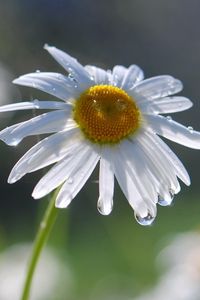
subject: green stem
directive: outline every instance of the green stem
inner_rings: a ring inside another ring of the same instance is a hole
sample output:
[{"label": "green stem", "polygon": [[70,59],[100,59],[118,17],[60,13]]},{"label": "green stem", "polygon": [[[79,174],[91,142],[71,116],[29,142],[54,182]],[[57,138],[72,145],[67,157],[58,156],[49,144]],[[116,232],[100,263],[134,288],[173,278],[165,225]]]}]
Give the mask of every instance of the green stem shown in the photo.
[{"label": "green stem", "polygon": [[20,300],[28,300],[29,298],[31,285],[34,273],[36,267],[42,250],[48,238],[50,232],[56,220],[57,214],[58,214],[58,210],[55,206],[55,201],[58,191],[56,191],[53,196],[49,203],[49,204],[44,214],[44,216],[40,224],[40,226],[37,234],[35,240],[32,252],[31,258],[29,263],[25,282],[22,295]]}]

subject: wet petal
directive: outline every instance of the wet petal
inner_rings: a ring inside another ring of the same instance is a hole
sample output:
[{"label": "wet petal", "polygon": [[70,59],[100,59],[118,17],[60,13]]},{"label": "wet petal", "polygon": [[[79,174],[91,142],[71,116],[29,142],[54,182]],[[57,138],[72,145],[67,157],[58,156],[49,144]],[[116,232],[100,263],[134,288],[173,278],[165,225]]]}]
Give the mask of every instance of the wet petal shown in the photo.
[{"label": "wet petal", "polygon": [[78,193],[82,188],[88,179],[91,175],[97,164],[100,158],[97,152],[90,149],[87,154],[87,155],[84,160],[85,163],[82,162],[81,164],[77,165],[76,166],[71,172],[69,180],[66,181],[63,185],[57,197],[56,202],[56,207],[60,208],[64,208],[68,206],[73,199]]},{"label": "wet petal", "polygon": [[71,175],[74,169],[79,167],[85,160],[88,156],[89,147],[87,147],[83,142],[79,144],[78,144],[72,155],[67,156],[53,166],[42,178],[38,183],[34,189],[32,196],[36,199],[38,199],[46,195],[62,184],[66,179],[71,180]]},{"label": "wet petal", "polygon": [[190,100],[184,97],[177,96],[175,97],[168,97],[157,99],[150,101],[148,100],[141,103],[140,107],[144,114],[145,113],[153,113],[160,114],[173,113],[183,111],[189,109],[193,104]]},{"label": "wet petal", "polygon": [[148,123],[152,130],[166,138],[175,142],[194,149],[200,149],[200,132],[196,131],[189,127],[188,128],[170,119],[168,119],[162,116],[156,115],[146,115],[145,118],[147,119]]},{"label": "wet petal", "polygon": [[100,68],[98,68],[94,66],[86,65],[88,66],[85,66],[86,69],[94,79],[95,84],[109,84],[110,82],[109,76],[107,72],[104,70]]},{"label": "wet petal", "polygon": [[14,146],[18,145],[24,138],[28,136],[35,135],[51,133],[63,130],[69,128],[73,128],[77,126],[75,122],[71,119],[69,117],[69,111],[62,111],[60,110],[42,114],[27,121],[8,127],[1,131],[0,132],[0,139],[9,145]]},{"label": "wet petal", "polygon": [[144,80],[134,87],[131,91],[133,92],[133,97],[137,94],[141,95],[144,98],[146,98],[150,100],[164,97],[177,93],[181,91],[183,87],[181,81],[178,80],[172,77],[167,75],[162,75],[164,76],[160,76],[154,77]]},{"label": "wet petal", "polygon": [[122,84],[122,88],[125,88],[123,89],[128,90],[132,88],[138,83],[142,80],[143,80],[144,76],[143,72],[140,67],[139,67],[136,65],[131,65],[126,71],[124,75],[123,81]]},{"label": "wet petal", "polygon": [[61,74],[49,72],[37,72],[33,73],[27,74],[21,76],[13,81],[13,83],[24,86],[35,88],[54,96],[65,101],[67,101],[71,99],[71,98],[75,98],[80,94],[82,90],[78,88],[78,86],[65,76]]},{"label": "wet petal", "polygon": [[100,162],[99,183],[99,197],[97,206],[101,214],[106,215],[110,214],[112,210],[113,206],[114,183],[114,174],[113,169],[111,164],[112,158],[111,160],[112,151],[111,151],[105,147],[102,150]]},{"label": "wet petal", "polygon": [[124,162],[121,158],[121,156],[118,151],[113,151],[112,159],[113,159],[114,168],[114,172],[117,180],[123,192],[132,208],[134,209],[136,213],[142,217],[144,217],[148,215],[148,208],[146,204],[139,193],[135,185],[135,183],[127,168],[124,166]]},{"label": "wet petal", "polygon": [[56,47],[45,45],[44,47],[54,58],[65,70],[74,76],[75,80],[80,83],[82,87],[87,88],[91,85],[93,84],[93,82],[90,75],[84,67],[74,58],[69,55],[63,51],[56,48]]},{"label": "wet petal", "polygon": [[59,132],[48,137],[39,142],[35,145],[28,151],[21,158],[16,164],[13,168],[9,176],[8,181],[9,183],[13,183],[22,178],[25,174],[30,173],[43,168],[61,160],[65,156],[73,152],[76,146],[79,141],[81,142],[81,138],[77,129],[70,129],[67,131]]},{"label": "wet petal", "polygon": [[20,110],[39,109],[66,109],[64,110],[71,109],[71,108],[72,107],[67,104],[62,102],[50,101],[40,101],[36,99],[37,100],[35,100],[31,102],[20,102],[6,105],[0,106],[0,112],[16,111]]}]

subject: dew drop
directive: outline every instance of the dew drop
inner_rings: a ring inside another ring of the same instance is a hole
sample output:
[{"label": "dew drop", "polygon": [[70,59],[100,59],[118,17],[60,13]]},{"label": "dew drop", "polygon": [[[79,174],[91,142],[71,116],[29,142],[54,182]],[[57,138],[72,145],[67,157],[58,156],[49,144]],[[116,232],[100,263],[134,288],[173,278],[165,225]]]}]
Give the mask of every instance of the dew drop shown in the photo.
[{"label": "dew drop", "polygon": [[35,108],[39,108],[40,106],[39,105],[39,101],[40,100],[36,99],[33,101]]},{"label": "dew drop", "polygon": [[2,138],[2,139],[7,145],[12,146],[17,146],[21,141],[21,139],[11,138],[13,139]]},{"label": "dew drop", "polygon": [[62,76],[59,74],[56,76],[58,80],[62,80]]},{"label": "dew drop", "polygon": [[170,116],[168,116],[166,117],[168,121],[172,121],[172,117]]},{"label": "dew drop", "polygon": [[39,73],[40,73],[40,70],[38,69],[34,72]]},{"label": "dew drop", "polygon": [[106,202],[102,200],[104,199],[99,198],[97,204],[97,208],[99,212],[103,215],[109,215],[111,212],[113,208],[113,201]]},{"label": "dew drop", "polygon": [[190,133],[193,133],[194,130],[192,126],[188,126],[188,129]]},{"label": "dew drop", "polygon": [[45,223],[47,222],[41,222],[40,224],[40,228],[43,229],[45,229],[47,224]]},{"label": "dew drop", "polygon": [[172,202],[174,198],[174,193],[170,188],[169,192],[170,193],[165,196],[158,195],[158,204],[161,206],[167,206],[171,205]]},{"label": "dew drop", "polygon": [[148,226],[152,224],[155,219],[155,217],[153,217],[149,212],[148,215],[145,217],[140,217],[139,215],[135,214],[135,218],[138,223],[143,226]]},{"label": "dew drop", "polygon": [[117,74],[116,73],[113,77],[113,85],[116,86],[117,86],[118,80],[119,78]]},{"label": "dew drop", "polygon": [[117,99],[116,106],[119,111],[122,111],[126,109],[127,105],[124,101],[123,99]]},{"label": "dew drop", "polygon": [[97,101],[98,100],[93,99],[92,102],[93,100],[92,106],[96,111],[100,112],[101,111],[101,107]]},{"label": "dew drop", "polygon": [[73,81],[76,81],[73,74],[71,73],[69,73],[68,77],[71,81],[75,82]]},{"label": "dew drop", "polygon": [[56,90],[55,86],[52,90],[55,92]]},{"label": "dew drop", "polygon": [[73,178],[71,177],[70,176],[67,180],[68,185],[69,184],[72,184],[73,182]]}]

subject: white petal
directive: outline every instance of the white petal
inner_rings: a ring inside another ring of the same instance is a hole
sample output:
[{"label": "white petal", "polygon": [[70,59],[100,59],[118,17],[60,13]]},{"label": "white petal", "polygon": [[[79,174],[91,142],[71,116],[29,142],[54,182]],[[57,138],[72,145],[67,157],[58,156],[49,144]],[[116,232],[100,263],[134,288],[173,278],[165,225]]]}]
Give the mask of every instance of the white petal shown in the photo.
[{"label": "white petal", "polygon": [[178,80],[170,76],[164,75],[160,76],[154,77],[144,80],[137,85],[132,89],[133,95],[138,94],[144,97],[144,98],[148,98],[149,100],[154,99],[165,97],[179,92],[181,91],[183,87],[181,81]]},{"label": "white petal", "polygon": [[188,99],[184,97],[180,97],[176,96],[177,97],[168,97],[157,99],[150,101],[148,100],[141,103],[140,107],[144,114],[145,113],[154,113],[158,114],[173,113],[186,110],[192,107],[193,103]]},{"label": "white petal", "polygon": [[148,122],[148,125],[158,134],[177,143],[181,144],[190,148],[196,149],[200,149],[200,132],[193,130],[189,127],[188,128],[170,119],[168,119],[162,116],[156,115],[146,115],[146,118]]},{"label": "white petal", "polygon": [[112,73],[112,84],[119,87],[122,87],[122,83],[125,75],[126,73],[127,68],[124,68],[126,67],[119,65],[115,65],[117,66],[114,66]]},{"label": "white petal", "polygon": [[135,185],[135,183],[133,179],[130,175],[127,168],[125,167],[124,162],[119,152],[116,148],[114,152],[112,157],[114,165],[114,172],[117,180],[121,188],[129,203],[135,211],[136,213],[142,217],[146,217],[148,214],[148,209],[146,204],[139,193]]},{"label": "white petal", "polygon": [[78,89],[78,85],[74,83],[67,77],[58,73],[48,72],[34,72],[36,73],[31,73],[23,75],[13,81],[13,83],[38,89],[42,91],[55,96],[56,97],[65,101],[67,101],[71,98],[74,98],[78,96],[82,90]]},{"label": "white petal", "polygon": [[102,150],[100,162],[99,183],[99,197],[97,205],[99,210],[101,214],[106,215],[110,214],[112,210],[113,206],[114,183],[114,175],[111,160],[112,151],[108,151],[111,150],[105,147]]},{"label": "white petal", "polygon": [[71,180],[71,174],[73,170],[83,164],[88,156],[88,151],[89,147],[84,143],[82,142],[78,144],[77,143],[77,148],[69,155],[65,157],[60,161],[57,163],[43,176],[34,189],[32,196],[36,199],[38,199],[46,195],[52,191],[66,180]]},{"label": "white petal", "polygon": [[[173,194],[180,192],[180,186],[177,180],[175,175],[173,175],[173,182],[172,182],[170,170],[166,173],[166,168],[160,167],[160,163],[156,159],[158,155],[155,157],[154,152],[155,154],[155,148],[153,152],[151,146],[152,148],[151,142],[148,141],[145,136],[145,145],[141,140],[141,136],[133,139],[134,147],[134,154],[137,149],[137,159],[141,164],[141,168],[145,169],[146,177],[145,182],[149,180],[153,186],[153,191],[150,187],[154,195],[152,199],[158,201],[158,194],[159,196],[159,201],[161,198],[164,200],[162,205],[170,205],[173,199]],[[164,158],[161,165],[167,164],[165,157]],[[174,190],[176,185],[176,191]],[[140,174],[139,177],[140,179]],[[174,184],[175,181],[175,186]]]},{"label": "white petal", "polygon": [[86,88],[87,88],[94,83],[93,82],[89,74],[86,70],[77,60],[66,53],[56,48],[51,46],[45,45],[44,48],[45,49],[49,52],[60,65],[71,74],[72,74],[77,81],[78,82]]},{"label": "white petal", "polygon": [[0,132],[0,139],[9,145],[14,146],[18,145],[23,139],[24,138],[31,135],[36,135],[56,132],[59,131],[69,128],[73,128],[77,126],[75,122],[71,119],[69,117],[69,113],[68,111],[64,111],[58,110],[60,111],[55,111],[43,114],[33,118],[27,121],[8,127],[1,131]]},{"label": "white petal", "polygon": [[156,217],[156,208],[155,203],[157,203],[157,195],[154,184],[150,179],[148,175],[147,168],[143,160],[143,156],[141,155],[140,150],[134,142],[130,142],[129,140],[125,140],[120,146],[121,148],[121,154],[123,158],[124,163],[130,175],[133,179],[136,187],[143,200],[146,204],[148,208],[148,212],[150,213],[152,217]]},{"label": "white petal", "polygon": [[144,76],[143,71],[136,65],[131,65],[126,71],[124,75],[123,81],[122,84],[122,88],[126,90],[128,90],[132,88],[138,83],[142,80],[143,80]]},{"label": "white petal", "polygon": [[94,79],[95,84],[101,84],[99,85],[104,84],[108,84],[110,83],[109,79],[110,81],[108,73],[104,70],[100,68],[95,67],[95,66],[88,65],[84,67],[86,68],[86,69]]},{"label": "white petal", "polygon": [[172,168],[174,168],[176,174],[186,185],[190,185],[190,179],[189,175],[187,171],[182,163],[172,150],[168,147],[166,143],[165,143],[155,134],[148,133],[146,132],[145,134],[151,141],[154,145],[157,150],[159,149],[160,153],[168,160]]},{"label": "white petal", "polygon": [[13,183],[20,179],[26,174],[38,170],[58,161],[59,161],[65,156],[72,153],[78,142],[81,141],[81,136],[78,134],[77,129],[71,129],[71,130],[60,132],[52,135],[44,139],[35,145],[28,151],[25,154],[16,164],[13,168],[9,176],[8,181],[9,183]]},{"label": "white petal", "polygon": [[178,193],[180,190],[180,185],[177,179],[176,174],[174,168],[170,163],[168,159],[164,156],[158,147],[155,147],[154,143],[147,136],[143,134],[139,135],[141,136],[135,138],[140,148],[143,153],[143,155],[147,157],[149,168],[155,179],[159,182],[161,187],[163,186],[167,187],[168,190],[172,190],[174,193]]},{"label": "white petal", "polygon": [[62,102],[50,101],[43,101],[35,100],[31,102],[22,102],[16,103],[0,106],[0,112],[16,111],[20,110],[39,109],[71,109],[71,107],[67,104]]},{"label": "white petal", "polygon": [[87,154],[87,155],[81,164],[77,164],[71,172],[70,176],[70,180],[66,181],[62,187],[57,197],[56,202],[56,207],[61,208],[65,208],[69,205],[72,200],[78,193],[82,188],[92,173],[96,166],[99,160],[99,154],[91,149],[90,149]]}]

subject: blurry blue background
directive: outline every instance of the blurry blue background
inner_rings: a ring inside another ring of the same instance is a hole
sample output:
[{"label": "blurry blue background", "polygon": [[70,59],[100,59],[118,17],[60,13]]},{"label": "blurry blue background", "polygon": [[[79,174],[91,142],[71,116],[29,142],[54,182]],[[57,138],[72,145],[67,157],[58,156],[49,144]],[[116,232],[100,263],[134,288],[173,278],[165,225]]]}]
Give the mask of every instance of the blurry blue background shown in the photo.
[{"label": "blurry blue background", "polygon": [[[109,69],[118,63],[127,66],[134,63],[139,65],[144,70],[146,77],[168,74],[178,78],[184,82],[184,89],[181,94],[191,99],[194,103],[194,108],[171,117],[200,131],[199,117],[200,107],[200,20],[199,16],[200,4],[199,0],[170,0],[166,1],[154,0],[149,1],[141,0],[103,0],[99,1],[85,0],[48,0],[6,0],[0,0],[0,103],[2,104],[37,98],[48,100],[53,98],[32,89],[14,87],[10,82],[21,74],[32,72],[38,69],[42,71],[63,71],[42,48],[45,43],[56,46],[74,56],[83,64],[93,64]],[[98,186],[95,182],[98,178],[98,169],[68,209],[60,211],[60,215],[50,239],[49,244],[56,252],[66,267],[70,269],[72,288],[65,291],[65,284],[61,285],[66,296],[54,296],[53,300],[78,299],[132,299],[146,291],[159,280],[161,271],[155,267],[155,259],[162,248],[168,245],[170,238],[181,232],[198,229],[200,225],[199,180],[200,152],[167,142],[183,161],[191,176],[192,184],[190,188],[182,186],[182,192],[176,196],[173,207],[167,208],[158,207],[158,216],[153,226],[148,228],[142,227],[136,223],[133,213],[121,191],[116,187],[113,213],[108,217],[100,216],[96,209],[96,203],[98,196]],[[46,200],[34,201],[31,197],[32,189],[41,176],[43,171],[28,175],[15,185],[8,185],[6,181],[12,167],[28,148],[35,143],[36,138],[28,138],[15,149],[1,143],[0,176],[1,205],[0,214],[0,250],[5,251],[8,246],[23,242],[31,242],[34,238],[41,216],[47,204]],[[1,114],[1,128],[28,118],[30,114],[19,113],[11,114]]]}]

